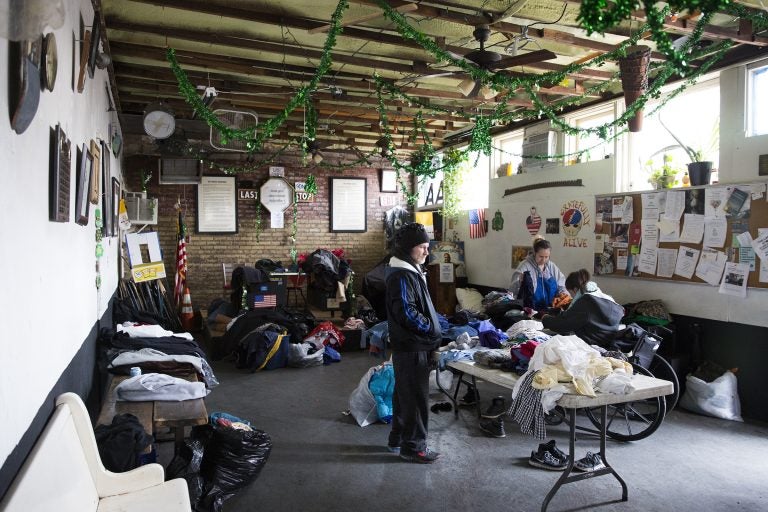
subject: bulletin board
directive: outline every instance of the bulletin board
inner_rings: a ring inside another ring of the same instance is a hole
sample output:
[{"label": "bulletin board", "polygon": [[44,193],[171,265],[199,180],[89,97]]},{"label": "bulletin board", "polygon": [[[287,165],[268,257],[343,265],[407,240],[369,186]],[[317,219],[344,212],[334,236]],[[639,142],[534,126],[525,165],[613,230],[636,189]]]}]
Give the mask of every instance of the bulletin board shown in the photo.
[{"label": "bulletin board", "polygon": [[[768,196],[765,181],[735,184],[689,187],[631,193],[596,195],[594,274],[690,283],[706,283],[704,270],[699,271],[698,267],[704,254],[707,261],[715,261],[718,252],[724,253],[726,282],[730,282],[729,263],[751,264],[747,277],[747,288],[768,288],[768,260],[762,260],[750,244],[742,245],[737,235],[748,232],[752,240],[768,232]],[[653,253],[653,224],[657,226],[656,234],[657,261],[654,273],[642,271],[650,268],[648,255]],[[705,226],[704,232],[696,243],[697,231],[694,226],[703,222]],[[659,204],[660,213],[654,222],[654,204]],[[681,214],[676,225],[673,219],[682,208]],[[714,271],[709,278],[709,284],[714,285]],[[722,245],[717,245],[716,239],[723,239]],[[670,216],[665,215],[670,204]],[[667,192],[678,193],[667,197]]]}]

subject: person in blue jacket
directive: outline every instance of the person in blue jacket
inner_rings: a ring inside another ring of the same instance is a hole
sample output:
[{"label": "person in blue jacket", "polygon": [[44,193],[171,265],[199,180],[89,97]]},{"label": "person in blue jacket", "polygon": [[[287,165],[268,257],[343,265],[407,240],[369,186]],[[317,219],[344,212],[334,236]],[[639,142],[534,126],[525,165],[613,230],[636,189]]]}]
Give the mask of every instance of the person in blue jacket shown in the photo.
[{"label": "person in blue jacket", "polygon": [[[533,244],[533,252],[519,264],[513,275],[510,290],[516,299],[527,293],[532,293],[532,308],[538,311],[545,311],[551,307],[556,296],[567,293],[565,286],[565,277],[555,263],[550,260],[551,250],[551,243],[543,238],[537,238]],[[530,276],[531,290],[526,286],[525,272]]]},{"label": "person in blue jacket", "polygon": [[439,458],[439,453],[427,449],[429,387],[428,382],[431,368],[432,352],[439,346],[442,336],[438,317],[428,291],[426,278],[421,269],[429,253],[429,237],[423,225],[416,223],[409,223],[402,226],[395,235],[393,253],[386,271],[386,306],[395,382],[393,398],[393,413],[388,443],[389,451],[397,452],[406,461],[426,464],[435,462]]}]

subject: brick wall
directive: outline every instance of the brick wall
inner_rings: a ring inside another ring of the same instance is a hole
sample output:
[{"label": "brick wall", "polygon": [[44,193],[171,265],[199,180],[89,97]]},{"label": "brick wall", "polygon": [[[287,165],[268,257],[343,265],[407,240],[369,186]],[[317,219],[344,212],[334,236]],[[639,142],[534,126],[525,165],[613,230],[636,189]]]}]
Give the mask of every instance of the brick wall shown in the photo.
[{"label": "brick wall", "polygon": [[[175,271],[177,213],[173,206],[180,200],[185,212],[184,218],[190,235],[188,247],[188,280],[194,308],[206,308],[213,299],[222,296],[222,264],[243,262],[252,265],[259,259],[266,258],[281,262],[287,267],[290,263],[290,237],[292,222],[292,208],[286,209],[283,229],[271,229],[269,212],[263,208],[261,214],[261,231],[257,242],[256,231],[256,203],[252,200],[238,200],[238,234],[196,234],[196,185],[158,185],[157,157],[135,156],[125,159],[126,191],[140,191],[141,169],[154,172],[148,188],[148,196],[159,198],[158,225],[145,228],[158,230],[170,289],[172,290]],[[309,173],[315,174],[318,190],[314,202],[298,203],[297,246],[299,253],[309,253],[318,248],[331,249],[343,247],[356,275],[355,290],[360,293],[363,276],[386,255],[383,215],[392,206],[380,206],[379,167],[363,167],[340,170],[312,166],[303,167],[300,158],[287,156],[270,164],[285,167],[285,177],[288,182],[304,181]],[[367,231],[363,233],[330,233],[329,228],[329,176],[367,178]],[[237,174],[238,188],[241,181],[251,181],[257,190],[268,178],[268,165],[256,172]],[[340,162],[344,156],[323,153],[327,161]],[[206,175],[222,174],[206,169]]]}]

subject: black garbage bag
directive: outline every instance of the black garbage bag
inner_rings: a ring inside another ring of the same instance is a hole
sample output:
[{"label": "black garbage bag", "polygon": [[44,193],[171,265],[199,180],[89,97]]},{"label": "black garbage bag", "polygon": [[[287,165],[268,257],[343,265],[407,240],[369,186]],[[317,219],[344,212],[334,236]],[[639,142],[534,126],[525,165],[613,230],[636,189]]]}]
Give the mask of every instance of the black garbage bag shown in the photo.
[{"label": "black garbage bag", "polygon": [[184,446],[179,449],[174,457],[169,464],[166,470],[166,480],[178,478],[184,478],[187,483],[191,505],[194,510],[203,494],[204,481],[200,473],[200,469],[204,453],[206,439],[194,438],[194,428],[193,430],[193,438],[186,440]]},{"label": "black garbage bag", "polygon": [[200,472],[204,480],[203,495],[194,510],[201,512],[220,512],[225,501],[233,496],[236,492],[254,481],[267,461],[272,447],[271,437],[263,431],[255,429],[251,431],[241,430],[219,425],[207,425],[199,428],[208,430],[202,433],[209,435],[203,457]]}]

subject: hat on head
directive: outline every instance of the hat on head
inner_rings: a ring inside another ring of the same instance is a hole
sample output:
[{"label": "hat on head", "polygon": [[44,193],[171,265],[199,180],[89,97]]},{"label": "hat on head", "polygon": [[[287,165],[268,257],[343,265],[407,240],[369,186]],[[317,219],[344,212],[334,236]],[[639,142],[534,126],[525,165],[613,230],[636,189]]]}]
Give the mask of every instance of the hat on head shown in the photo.
[{"label": "hat on head", "polygon": [[395,235],[395,247],[401,252],[406,254],[410,253],[411,249],[416,246],[430,241],[430,238],[424,226],[418,223],[407,223],[400,228]]}]

